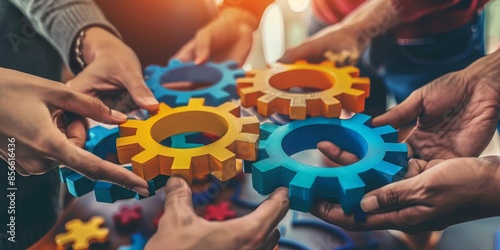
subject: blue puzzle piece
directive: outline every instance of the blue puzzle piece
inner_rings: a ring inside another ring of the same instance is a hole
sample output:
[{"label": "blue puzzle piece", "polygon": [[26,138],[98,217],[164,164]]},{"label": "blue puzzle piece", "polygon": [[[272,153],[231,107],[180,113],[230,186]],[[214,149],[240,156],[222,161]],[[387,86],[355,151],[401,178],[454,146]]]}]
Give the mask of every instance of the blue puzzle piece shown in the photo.
[{"label": "blue puzzle piece", "polygon": [[120,250],[143,250],[148,240],[140,233],[136,233],[132,235],[131,240],[131,245],[127,246],[122,246],[117,249]]},{"label": "blue puzzle piece", "polygon": [[[252,172],[252,180],[255,190],[263,195],[267,195],[280,186],[285,186],[289,188],[290,208],[299,211],[308,212],[312,206],[316,197],[337,198],[345,213],[351,213],[353,207],[359,206],[361,200],[364,194],[370,191],[402,178],[406,171],[407,155],[407,148],[405,144],[397,142],[397,131],[389,126],[373,127],[369,115],[357,114],[350,119],[327,118],[319,117],[303,120],[294,121],[282,126],[266,123],[261,126],[261,140],[259,144],[258,161],[254,162],[244,161],[244,172]],[[290,156],[303,150],[314,149],[319,141],[328,141],[332,142],[341,148],[355,154],[360,160],[353,164],[341,167],[331,168],[320,168],[302,163],[291,158]]]},{"label": "blue puzzle piece", "polygon": [[[170,107],[186,106],[190,98],[200,97],[205,98],[205,105],[214,106],[218,106],[223,103],[231,100],[231,98],[237,98],[236,87],[236,78],[241,77],[245,75],[245,71],[238,68],[237,62],[229,61],[222,63],[214,63],[208,62],[202,65],[197,65],[193,62],[183,62],[177,59],[169,60],[168,66],[164,67],[152,65],[145,68],[145,75],[146,83],[158,100],[167,103]],[[197,82],[208,82],[213,83],[211,86],[201,89],[189,91],[179,91],[166,88],[162,86],[162,83],[169,82],[182,82],[180,81]]]}]

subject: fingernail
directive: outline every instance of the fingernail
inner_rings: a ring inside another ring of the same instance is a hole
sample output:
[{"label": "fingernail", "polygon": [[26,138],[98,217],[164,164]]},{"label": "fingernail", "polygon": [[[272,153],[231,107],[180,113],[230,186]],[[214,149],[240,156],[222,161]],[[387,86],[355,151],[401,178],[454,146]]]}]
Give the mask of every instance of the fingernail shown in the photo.
[{"label": "fingernail", "polygon": [[376,196],[369,196],[364,198],[363,198],[360,204],[363,211],[366,212],[372,212],[378,209],[379,209],[380,206],[378,200]]},{"label": "fingernail", "polygon": [[143,99],[145,104],[148,105],[158,105],[159,103],[156,98],[149,96],[151,97],[146,97]]},{"label": "fingernail", "polygon": [[128,118],[127,115],[123,114],[123,113],[116,110],[111,110],[111,116],[117,119],[124,120],[126,120]]},{"label": "fingernail", "polygon": [[133,189],[133,191],[141,195],[141,196],[148,197],[150,196],[150,194],[147,188],[141,187],[137,187]]}]

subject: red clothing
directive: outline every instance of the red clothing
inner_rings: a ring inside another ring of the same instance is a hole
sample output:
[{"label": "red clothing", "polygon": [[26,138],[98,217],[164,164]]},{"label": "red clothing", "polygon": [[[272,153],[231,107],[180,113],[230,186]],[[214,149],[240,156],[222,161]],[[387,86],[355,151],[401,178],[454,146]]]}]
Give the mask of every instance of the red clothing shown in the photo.
[{"label": "red clothing", "polygon": [[[448,31],[455,29],[467,23],[475,16],[476,12],[486,4],[489,0],[391,0],[403,23],[392,30],[393,34],[398,38],[418,38]],[[317,18],[327,24],[332,24],[337,22],[364,2],[364,0],[313,0],[313,12]]]}]

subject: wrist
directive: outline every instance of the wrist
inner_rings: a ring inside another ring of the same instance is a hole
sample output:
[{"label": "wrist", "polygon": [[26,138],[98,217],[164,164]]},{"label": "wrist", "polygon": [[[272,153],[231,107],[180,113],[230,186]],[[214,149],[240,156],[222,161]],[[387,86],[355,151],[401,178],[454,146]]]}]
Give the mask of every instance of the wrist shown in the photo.
[{"label": "wrist", "polygon": [[494,88],[500,93],[500,83],[496,80],[500,78],[500,50],[495,52],[477,60],[466,68],[462,70],[462,73],[469,75],[475,78],[479,79],[480,82],[484,82],[491,85]]},{"label": "wrist", "polygon": [[251,30],[255,30],[257,29],[259,25],[259,21],[256,16],[251,13],[248,11],[240,8],[234,7],[226,7],[221,10],[219,14],[219,17],[226,20],[223,21],[234,22],[235,22],[241,25],[245,25],[251,28]]},{"label": "wrist", "polygon": [[103,28],[95,26],[84,28],[84,35],[81,41],[82,45],[81,50],[82,55],[82,59],[87,65],[94,61],[96,57],[99,53],[99,51],[103,51],[110,47],[114,46],[118,43],[122,43],[122,41],[116,36],[114,34]]},{"label": "wrist", "polygon": [[500,193],[500,157],[496,156],[488,156],[479,158],[480,164],[478,171],[482,176],[478,181],[484,181],[484,188],[480,197],[479,205],[484,209],[486,214],[490,216],[496,216],[500,215],[500,201],[498,198],[498,193]]}]

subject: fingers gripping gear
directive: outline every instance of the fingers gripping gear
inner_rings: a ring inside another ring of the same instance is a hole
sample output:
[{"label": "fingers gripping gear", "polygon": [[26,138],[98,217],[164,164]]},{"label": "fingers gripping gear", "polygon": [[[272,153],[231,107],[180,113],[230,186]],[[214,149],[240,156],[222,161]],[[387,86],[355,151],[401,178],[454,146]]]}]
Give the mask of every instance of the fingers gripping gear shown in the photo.
[{"label": "fingers gripping gear", "polygon": [[[158,100],[167,104],[172,107],[186,106],[190,98],[198,97],[205,98],[207,106],[217,106],[225,102],[230,101],[232,97],[237,97],[236,90],[236,78],[244,76],[245,72],[241,69],[239,69],[237,63],[233,61],[229,61],[222,63],[213,63],[209,62],[202,65],[197,65],[192,62],[185,63],[176,59],[172,59],[169,63],[167,67],[153,66],[148,66],[145,71],[146,83]],[[207,88],[189,91],[179,91],[166,88],[161,85],[165,82],[181,82],[181,81],[204,82],[214,83]]]},{"label": "fingers gripping gear", "polygon": [[[305,212],[309,211],[316,197],[337,198],[345,213],[350,213],[353,207],[359,206],[362,197],[367,192],[402,178],[406,171],[407,155],[407,146],[403,143],[397,143],[398,132],[390,126],[372,127],[370,116],[357,114],[350,119],[325,118],[320,117],[294,122],[281,126],[268,123],[262,125],[258,161],[254,162],[245,161],[245,172],[252,172],[253,187],[261,194],[265,195],[270,193],[280,186],[289,186],[290,208]],[[357,163],[341,167],[323,168],[308,165],[292,159],[290,156],[298,152],[309,149],[314,149],[319,141],[330,141],[343,149],[353,153],[361,159]]]},{"label": "fingers gripping gear", "polygon": [[[236,158],[255,161],[259,136],[259,120],[255,117],[249,117],[239,118],[239,106],[233,103],[228,102],[218,107],[204,106],[204,98],[195,98],[190,100],[187,106],[172,108],[163,103],[159,107],[159,112],[144,121],[130,120],[120,126],[120,133],[121,137],[117,139],[117,150],[120,163],[132,162],[133,172],[145,179],[149,180],[159,175],[181,175],[189,181],[194,177],[200,177],[210,173],[222,181],[227,181],[236,175]],[[220,136],[220,139],[210,144],[195,148],[174,148],[161,145],[159,142],[173,135],[187,132],[203,132]]]},{"label": "fingers gripping gear", "polygon": [[[276,64],[273,68],[262,70],[255,70],[248,72],[246,78],[240,78],[237,82],[238,93],[241,98],[242,107],[257,107],[258,112],[264,116],[268,116],[275,112],[288,115],[293,119],[305,119],[306,115],[330,117],[339,117],[342,108],[355,112],[360,112],[364,110],[364,100],[369,96],[370,84],[369,78],[360,78],[358,69],[352,66],[337,68],[333,63],[326,61],[319,64],[310,64],[304,61],[298,61],[294,64]],[[307,93],[293,93],[289,91],[291,87],[312,88],[318,91]]]}]

